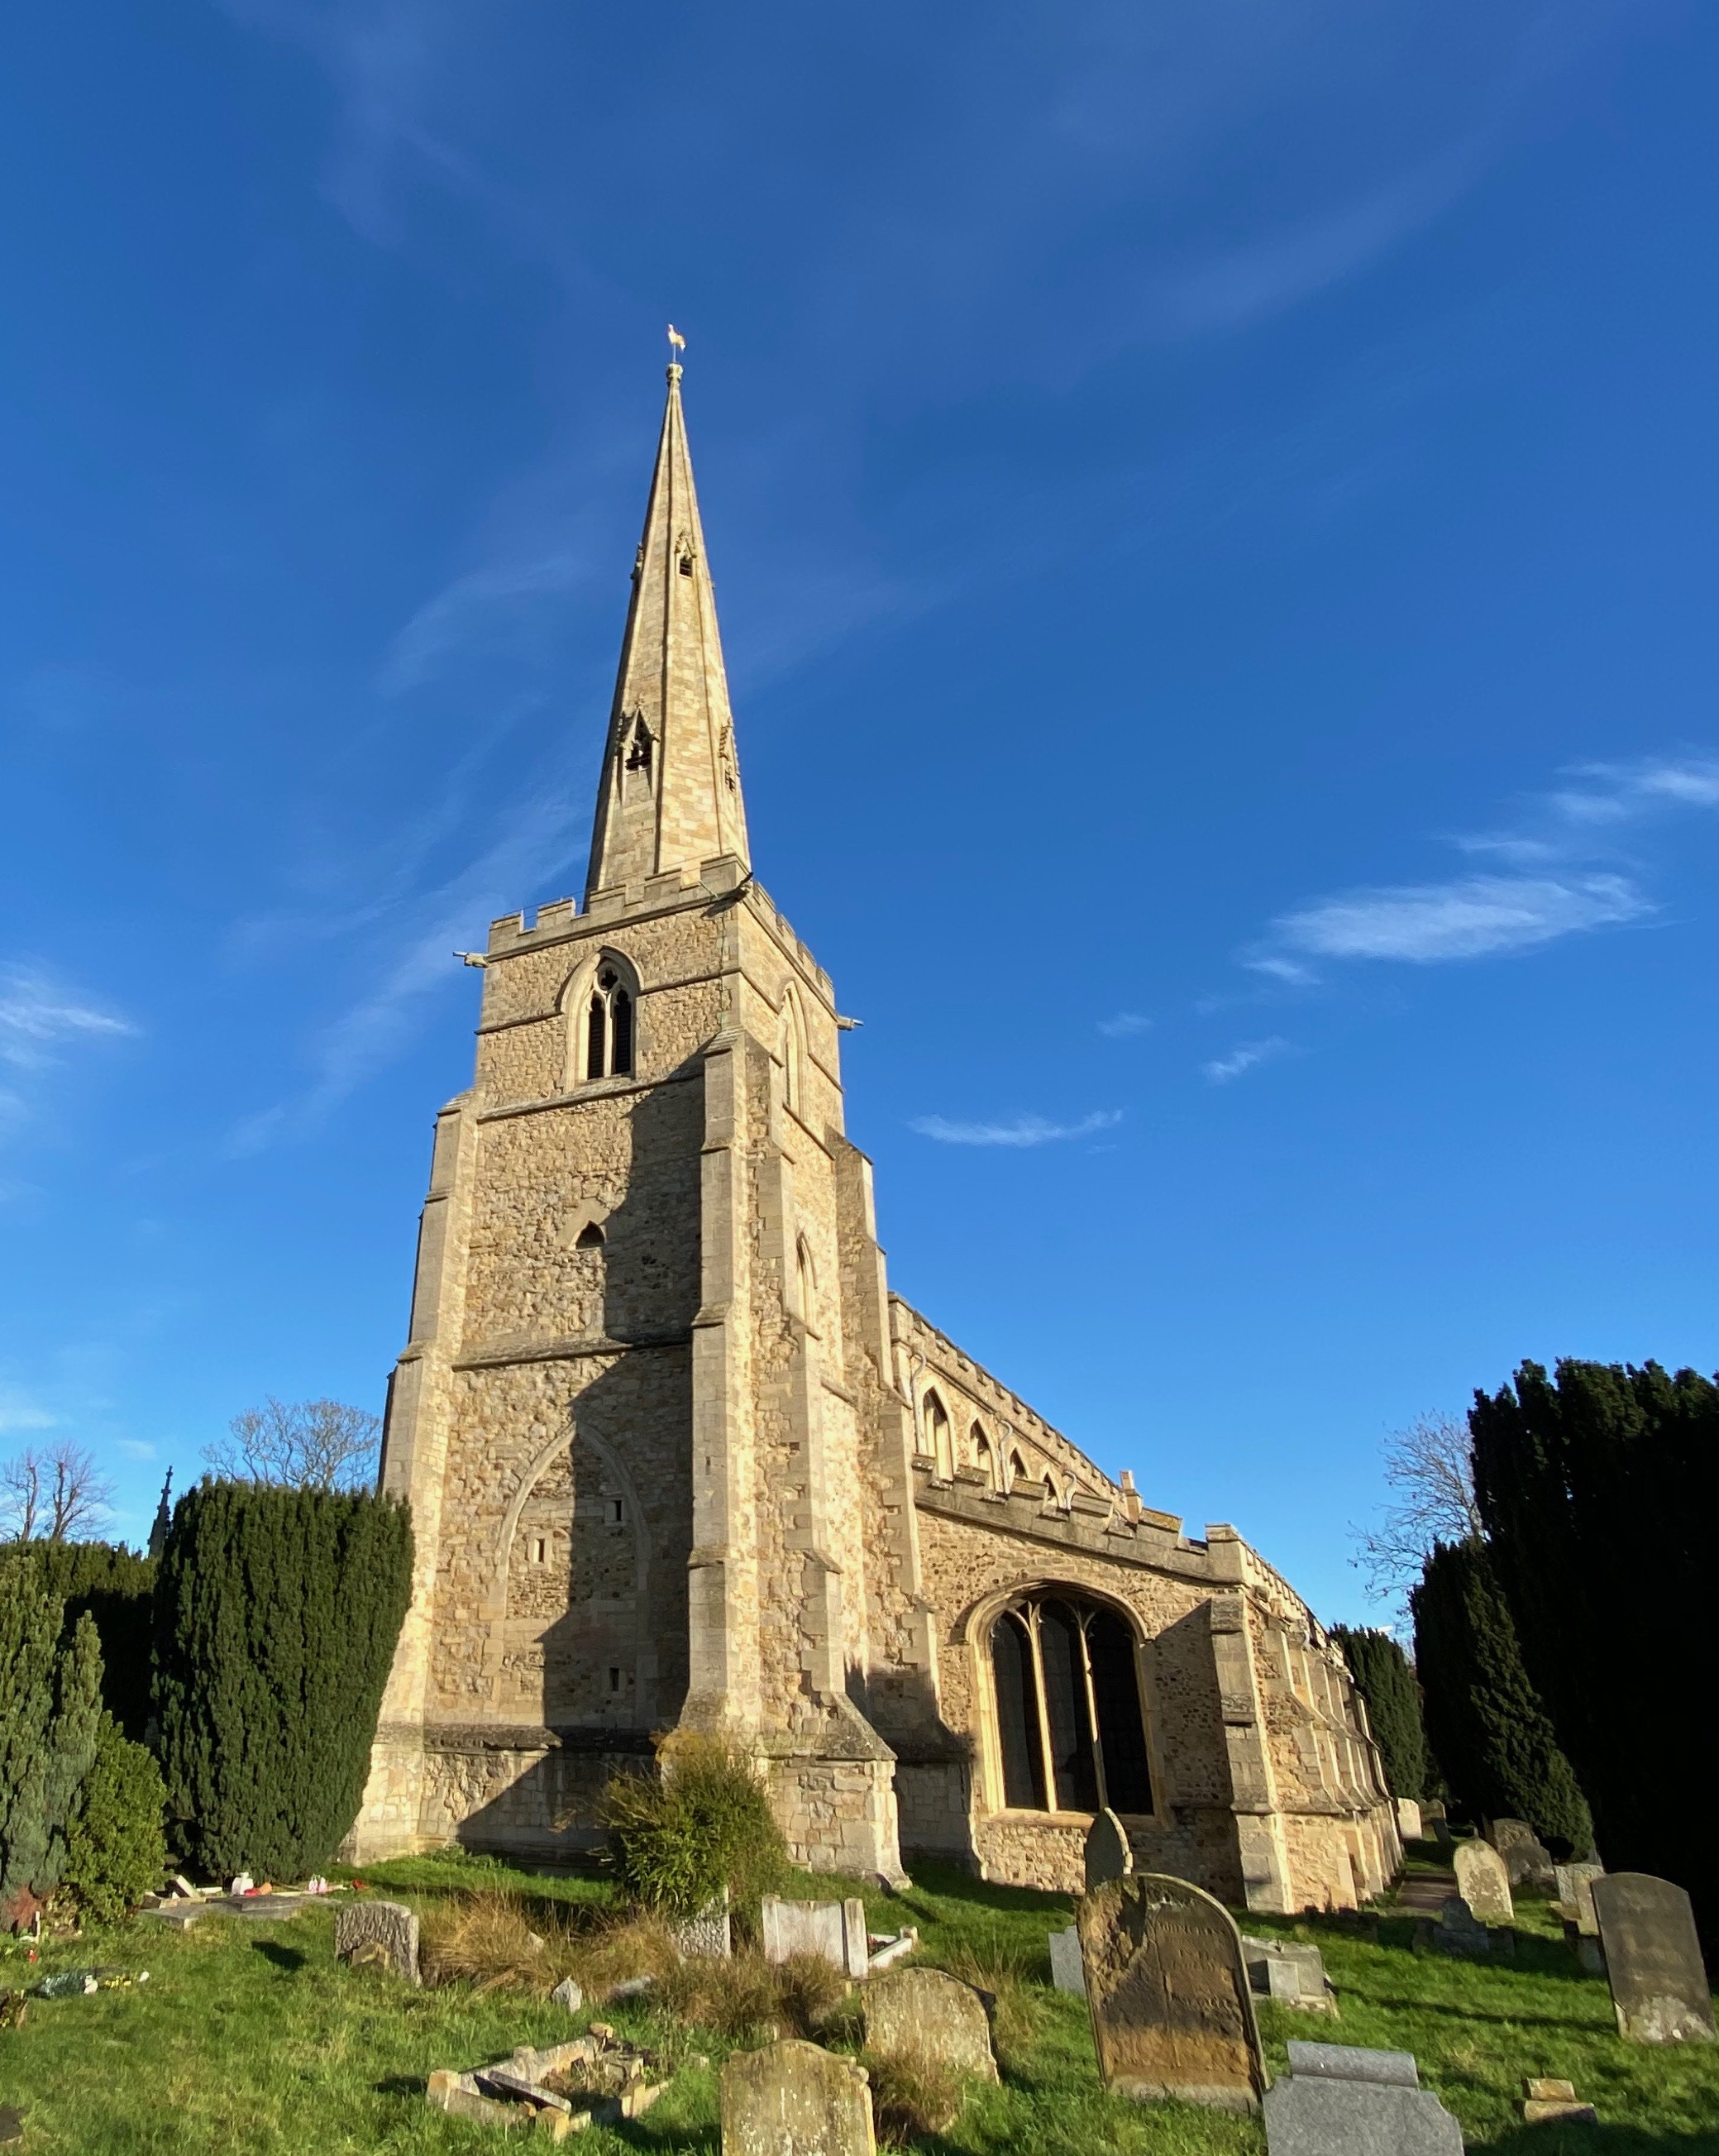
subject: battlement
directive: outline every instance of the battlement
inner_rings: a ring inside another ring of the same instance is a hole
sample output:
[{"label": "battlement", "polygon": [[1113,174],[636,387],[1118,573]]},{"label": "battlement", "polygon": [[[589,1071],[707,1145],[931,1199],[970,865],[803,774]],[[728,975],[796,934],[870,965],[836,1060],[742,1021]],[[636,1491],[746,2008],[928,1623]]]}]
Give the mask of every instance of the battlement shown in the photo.
[{"label": "battlement", "polygon": [[834,1010],[834,983],[772,899],[735,855],[725,855],[702,862],[697,872],[679,868],[626,886],[614,886],[593,892],[582,913],[573,897],[545,903],[531,920],[523,911],[495,919],[490,925],[485,956],[491,958],[513,955],[582,933],[593,926],[622,921],[685,906],[737,897],[812,978]]}]

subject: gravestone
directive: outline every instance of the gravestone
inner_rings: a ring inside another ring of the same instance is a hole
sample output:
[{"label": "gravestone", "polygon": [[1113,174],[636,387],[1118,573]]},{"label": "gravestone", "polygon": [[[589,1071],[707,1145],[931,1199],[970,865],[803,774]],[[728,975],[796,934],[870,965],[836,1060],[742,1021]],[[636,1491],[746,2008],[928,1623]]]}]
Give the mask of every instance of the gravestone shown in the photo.
[{"label": "gravestone", "polygon": [[1290,2075],[1276,2082],[1264,2098],[1269,2156],[1461,2156],[1463,2143],[1460,2125],[1434,2092],[1420,2089],[1415,2060],[1406,2053],[1291,2042]]},{"label": "gravestone", "polygon": [[582,1989],[575,1979],[570,1977],[563,1979],[552,1989],[550,1994],[552,2001],[562,2006],[569,2015],[576,2015],[581,2010],[583,2002]]},{"label": "gravestone", "polygon": [[1334,2011],[1320,1949],[1310,1944],[1243,1937],[1241,1942],[1250,1985],[1256,1994],[1268,1996],[1278,2003],[1306,2010]]},{"label": "gravestone", "polygon": [[1598,1927],[1593,1905],[1592,1891],[1594,1881],[1605,1876],[1604,1866],[1596,1861],[1556,1866],[1554,1875],[1557,1899],[1568,1912],[1579,1934],[1596,1937]]},{"label": "gravestone", "polygon": [[1501,1943],[1512,1936],[1501,1929],[1496,1934],[1480,1922],[1461,1896],[1450,1896],[1442,1904],[1439,1924],[1432,1933],[1431,1942],[1441,1953],[1468,1958],[1483,1958],[1501,1949]]},{"label": "gravestone", "polygon": [[1424,1834],[1421,1807],[1415,1799],[1398,1799],[1395,1802],[1396,1822],[1399,1840],[1404,1842],[1422,1840]]},{"label": "gravestone", "polygon": [[1504,1818],[1492,1821],[1488,1838],[1505,1864],[1508,1881],[1512,1888],[1519,1885],[1552,1886],[1554,1877],[1552,1859],[1531,1826],[1522,1820]]},{"label": "gravestone", "polygon": [[789,2038],[757,2051],[733,2054],[722,2069],[721,2085],[721,2143],[723,2156],[875,2156],[871,2098],[866,2072],[854,2062],[801,2040]]},{"label": "gravestone", "polygon": [[863,1901],[854,1897],[843,1902],[795,1902],[766,1896],[762,1903],[761,1924],[766,1959],[774,1964],[783,1962],[798,1953],[818,1955],[851,1978],[865,1978],[869,1968],[869,1943]]},{"label": "gravestone", "polygon": [[1458,1894],[1468,1905],[1475,1917],[1482,1923],[1506,1925],[1513,1922],[1515,1912],[1507,1871],[1499,1853],[1484,1840],[1467,1840],[1457,1845],[1453,1859]]},{"label": "gravestone", "polygon": [[875,1979],[865,1987],[863,2001],[866,2048],[882,2058],[920,2061],[960,2076],[997,2082],[998,2071],[992,2047],[989,2021],[982,1996],[975,1988],[939,1969],[902,1969]]},{"label": "gravestone", "polygon": [[418,1916],[403,1905],[387,1901],[366,1899],[345,1903],[336,1912],[335,1950],[337,1959],[353,1964],[385,1966],[414,1986],[420,1983],[418,1959],[419,1927]]},{"label": "gravestone", "polygon": [[1256,2110],[1266,2080],[1239,1933],[1223,1905],[1190,1883],[1162,1874],[1139,1873],[1100,1887],[1080,1898],[1077,1920],[1098,2064],[1106,2086],[1124,2095],[1147,2099],[1173,2097],[1238,2111]]},{"label": "gravestone", "polygon": [[1114,1811],[1106,1808],[1099,1811],[1086,1836],[1085,1846],[1085,1881],[1087,1892],[1133,1872],[1132,1851],[1121,1820]]},{"label": "gravestone", "polygon": [[731,1957],[731,1923],[728,1891],[725,1885],[721,1893],[693,1915],[670,1926],[676,1949],[685,1957],[726,1959]]},{"label": "gravestone", "polygon": [[1716,2035],[1712,2005],[1688,1895],[1681,1887],[1649,1875],[1625,1872],[1603,1876],[1591,1887],[1619,2033],[1629,2041],[1645,2043],[1710,2041]]},{"label": "gravestone", "polygon": [[1077,1927],[1070,1927],[1065,1930],[1050,1933],[1049,1944],[1054,1988],[1085,1998],[1086,1989]]},{"label": "gravestone", "polygon": [[1442,1849],[1453,1846],[1455,1839],[1451,1828],[1441,1813],[1432,1817],[1430,1823],[1432,1827],[1434,1839]]}]

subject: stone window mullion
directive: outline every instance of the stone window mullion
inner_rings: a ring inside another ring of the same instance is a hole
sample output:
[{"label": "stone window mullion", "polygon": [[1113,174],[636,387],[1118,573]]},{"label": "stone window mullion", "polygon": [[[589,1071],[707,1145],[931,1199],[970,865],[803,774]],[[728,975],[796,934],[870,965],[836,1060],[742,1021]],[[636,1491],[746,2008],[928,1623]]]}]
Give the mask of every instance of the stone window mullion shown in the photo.
[{"label": "stone window mullion", "polygon": [[1038,1725],[1047,1809],[1054,1811],[1061,1809],[1050,1731],[1049,1708],[1044,1680],[1039,1631],[1039,1613],[1036,1602],[1029,1602],[1024,1608],[1030,1649]]},{"label": "stone window mullion", "polygon": [[1109,1802],[1103,1755],[1102,1732],[1097,1709],[1088,1635],[1088,1618],[1085,1612],[1077,1614],[1076,1629],[1079,1640],[1081,1671],[1090,1732],[1094,1770],[1099,1807],[1108,1808]]}]

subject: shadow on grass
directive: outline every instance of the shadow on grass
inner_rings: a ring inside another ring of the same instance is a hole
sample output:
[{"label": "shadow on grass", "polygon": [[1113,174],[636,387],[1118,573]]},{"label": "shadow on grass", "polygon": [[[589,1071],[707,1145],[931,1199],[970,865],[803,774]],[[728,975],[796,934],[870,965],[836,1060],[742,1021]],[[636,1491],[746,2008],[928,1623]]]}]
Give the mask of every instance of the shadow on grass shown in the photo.
[{"label": "shadow on grass", "polygon": [[1491,2156],[1712,2156],[1719,2148],[1719,2130],[1691,2133],[1670,2133],[1603,2123],[1563,2125],[1550,2123],[1512,2128],[1497,2138],[1468,2144],[1488,2151]]},{"label": "shadow on grass", "polygon": [[[1598,2032],[1593,2020],[1553,2015],[1504,2011],[1490,2011],[1467,2003],[1447,2004],[1401,1998],[1366,1990],[1352,1983],[1347,1988],[1371,2008],[1410,2015],[1528,2030],[1567,2030],[1591,2037]],[[1544,2141],[1536,2141],[1536,2148],[1545,2148]]]},{"label": "shadow on grass", "polygon": [[253,1950],[283,1972],[294,1973],[304,1968],[309,1958],[302,1950],[270,1940],[253,1941]]},{"label": "shadow on grass", "polygon": [[906,1902],[914,1889],[946,1899],[967,1902],[995,1911],[1040,1912],[1049,1916],[1071,1906],[1071,1898],[1024,1887],[1013,1887],[983,1881],[959,1866],[921,1861],[911,1874],[911,1887],[900,1897]]}]

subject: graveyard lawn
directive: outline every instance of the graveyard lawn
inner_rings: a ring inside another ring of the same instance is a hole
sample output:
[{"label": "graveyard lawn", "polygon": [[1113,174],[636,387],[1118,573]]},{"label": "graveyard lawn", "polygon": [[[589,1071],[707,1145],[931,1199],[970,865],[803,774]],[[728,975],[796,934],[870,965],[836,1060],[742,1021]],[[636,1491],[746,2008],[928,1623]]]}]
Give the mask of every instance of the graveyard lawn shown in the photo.
[{"label": "graveyard lawn", "polygon": [[[92,1963],[151,1975],[145,1987],[31,2004],[23,2030],[0,2029],[0,2102],[27,2106],[28,2156],[277,2156],[376,2152],[505,2150],[512,2140],[433,2110],[423,2096],[431,2071],[497,2059],[523,2042],[543,2046],[583,2025],[547,2001],[462,1983],[414,1992],[398,1978],[334,1963],[331,1912],[316,1908],[291,1921],[211,1917],[182,1935],[151,1921],[46,1946],[33,1967],[16,1946],[0,1951],[0,1989]],[[1269,2063],[1282,2072],[1290,2037],[1409,2050],[1470,2143],[1516,2156],[1719,2156],[1719,2044],[1644,2049],[1616,2038],[1605,1981],[1581,1975],[1544,1901],[1519,1895],[1514,1964],[1469,1964],[1413,1953],[1414,1919],[1384,1910],[1378,1922],[1245,1917],[1249,1933],[1316,1943],[1340,1996],[1339,2021],[1258,2002]],[[1173,2105],[1135,2105],[1101,2091],[1085,2003],[1050,1989],[1047,1935],[1072,1921],[1068,1899],[986,1885],[926,1866],[901,1895],[865,1894],[874,1931],[920,1927],[920,1957],[994,1991],[1000,2085],[975,2085],[954,2124],[922,2146],[943,2156],[1260,2156],[1265,2143],[1259,2122]],[[718,2070],[732,2046],[716,2035],[661,2025],[642,1999],[595,2010],[627,2036],[684,2061],[659,2102],[639,2121],[579,2137],[583,2156],[717,2156]],[[609,1898],[600,1880],[518,1871],[490,1861],[452,1855],[400,1861],[367,1871],[367,1883],[424,1912],[449,1892],[506,1892],[545,1911]],[[1527,2075],[1565,2077],[1599,2111],[1599,2128],[1522,2124],[1519,2103]],[[849,1882],[801,1878],[789,1892],[810,1898],[861,1891]]]}]

